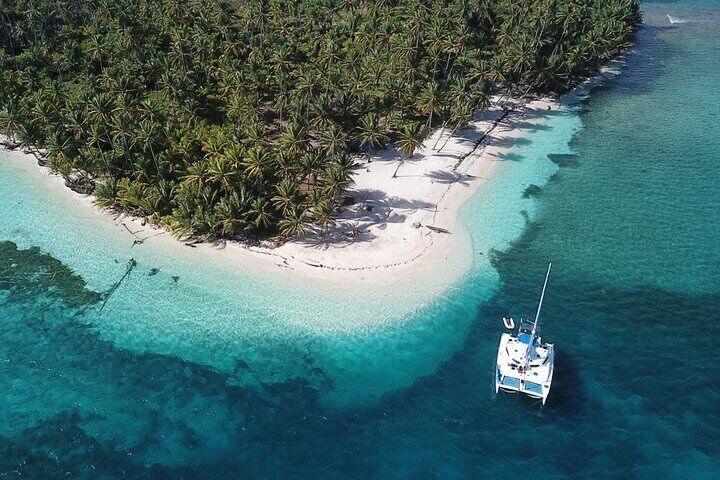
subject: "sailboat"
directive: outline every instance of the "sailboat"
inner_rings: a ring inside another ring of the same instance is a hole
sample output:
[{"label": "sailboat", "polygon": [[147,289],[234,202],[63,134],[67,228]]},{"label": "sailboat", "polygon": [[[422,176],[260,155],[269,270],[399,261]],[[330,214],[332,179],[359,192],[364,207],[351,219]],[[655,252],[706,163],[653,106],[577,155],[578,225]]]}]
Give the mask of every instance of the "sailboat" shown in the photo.
[{"label": "sailboat", "polygon": [[495,388],[496,394],[501,390],[508,393],[514,393],[519,392],[540,400],[545,404],[551,387],[554,368],[554,345],[549,343],[543,343],[538,327],[538,322],[552,265],[549,263],[537,311],[533,322],[521,319],[516,334],[508,333],[502,333],[497,355],[495,381]]}]

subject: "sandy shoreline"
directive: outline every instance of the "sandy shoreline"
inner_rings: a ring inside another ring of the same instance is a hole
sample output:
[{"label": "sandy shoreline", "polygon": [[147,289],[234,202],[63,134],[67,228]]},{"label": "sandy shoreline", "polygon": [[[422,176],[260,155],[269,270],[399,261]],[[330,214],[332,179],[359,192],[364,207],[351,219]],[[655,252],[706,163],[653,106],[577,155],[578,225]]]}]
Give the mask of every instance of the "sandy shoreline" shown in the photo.
[{"label": "sandy shoreline", "polygon": [[[328,234],[322,237],[309,236],[288,242],[279,247],[249,246],[235,242],[224,242],[219,245],[199,244],[192,248],[174,239],[168,232],[145,225],[135,218],[111,215],[94,205],[93,197],[78,194],[65,187],[63,178],[37,166],[53,186],[80,208],[112,220],[119,234],[128,236],[128,241],[143,240],[136,249],[151,243],[165,249],[182,249],[184,256],[191,254],[205,261],[213,259],[262,274],[280,272],[300,281],[310,279],[334,286],[370,286],[378,288],[397,283],[415,284],[425,280],[437,285],[432,290],[446,288],[470,269],[473,257],[470,239],[459,220],[460,207],[491,177],[509,149],[532,131],[534,125],[543,122],[548,108],[563,108],[556,100],[540,99],[515,108],[509,114],[498,106],[477,113],[469,127],[448,138],[450,131],[437,130],[425,141],[423,149],[405,161],[394,179],[393,174],[401,158],[392,146],[367,160],[360,159],[349,194],[357,201],[342,213]],[[35,156],[13,151],[10,156],[37,167]]]}]

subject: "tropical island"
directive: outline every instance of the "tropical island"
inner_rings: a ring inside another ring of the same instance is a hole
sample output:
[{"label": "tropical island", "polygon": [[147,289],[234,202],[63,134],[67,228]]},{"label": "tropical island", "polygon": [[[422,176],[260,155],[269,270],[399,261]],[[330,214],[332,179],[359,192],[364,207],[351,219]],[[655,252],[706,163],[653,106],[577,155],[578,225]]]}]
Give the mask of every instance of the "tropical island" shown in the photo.
[{"label": "tropical island", "polygon": [[[91,195],[99,206],[172,231],[177,237],[207,240],[230,239],[252,243],[265,238],[324,237],[347,209],[371,214],[373,196],[391,196],[410,209],[438,210],[434,197],[409,206],[403,192],[443,197],[460,163],[488,141],[488,134],[518,106],[531,112],[553,107],[547,102],[531,99],[563,92],[587,78],[629,46],[641,15],[636,0],[599,0],[369,1],[311,0],[296,2],[203,0],[199,1],[107,0],[68,3],[49,0],[17,0],[0,12],[0,129],[9,148],[22,148],[36,154],[75,191]],[[425,151],[428,162],[446,155],[442,170],[416,160]],[[353,239],[363,233],[357,222],[338,234]],[[391,161],[373,161],[373,155],[391,146]],[[405,214],[402,222],[420,227],[420,220]],[[455,136],[470,127],[477,133],[458,140]],[[365,195],[348,191],[353,183],[362,185]],[[410,172],[425,180],[398,181]],[[388,235],[388,248],[403,238]],[[393,213],[390,207],[379,214],[387,219]],[[438,233],[446,228],[429,225]]]}]

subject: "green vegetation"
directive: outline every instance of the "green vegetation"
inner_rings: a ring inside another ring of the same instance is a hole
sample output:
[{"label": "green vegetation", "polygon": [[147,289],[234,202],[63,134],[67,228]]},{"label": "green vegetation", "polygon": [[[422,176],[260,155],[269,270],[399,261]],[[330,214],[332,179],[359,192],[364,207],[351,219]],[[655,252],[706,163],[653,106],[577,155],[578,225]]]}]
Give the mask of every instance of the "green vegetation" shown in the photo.
[{"label": "green vegetation", "polygon": [[397,141],[401,151],[410,157],[433,127],[462,128],[495,91],[514,93],[562,91],[589,74],[628,45],[640,16],[635,0],[307,0],[244,0],[232,3],[215,0],[0,0],[0,130],[24,144],[47,149],[50,167],[91,187],[103,206],[144,216],[181,234],[208,238],[280,234],[293,235],[329,226],[351,180],[352,156]]}]

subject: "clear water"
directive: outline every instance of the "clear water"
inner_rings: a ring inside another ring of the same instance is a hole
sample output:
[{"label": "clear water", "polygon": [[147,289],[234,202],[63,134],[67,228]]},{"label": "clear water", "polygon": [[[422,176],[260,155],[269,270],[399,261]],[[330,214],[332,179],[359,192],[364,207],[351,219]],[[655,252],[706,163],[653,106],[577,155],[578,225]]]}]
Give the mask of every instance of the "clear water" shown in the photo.
[{"label": "clear water", "polygon": [[[320,291],[220,265],[198,262],[193,252],[169,254],[151,243],[131,249],[132,237],[117,235],[111,222],[69,207],[30,172],[0,160],[0,478],[185,478],[699,478],[716,478],[720,469],[720,368],[717,361],[720,307],[720,189],[720,6],[710,2],[646,2],[646,23],[624,71],[580,105],[554,114],[514,149],[493,180],[466,207],[462,220],[472,237],[476,260],[468,277],[438,298],[421,303],[411,284],[376,300]],[[532,312],[545,264],[551,259],[556,267],[546,305],[546,336],[558,344],[556,381],[548,405],[492,394],[492,368],[502,313]],[[139,262],[102,309],[103,295],[124,273],[131,257]],[[685,21],[670,26],[666,14]]]}]

